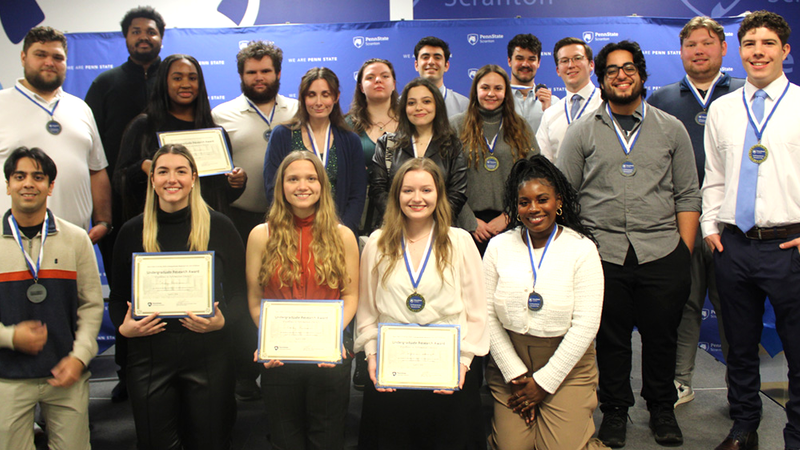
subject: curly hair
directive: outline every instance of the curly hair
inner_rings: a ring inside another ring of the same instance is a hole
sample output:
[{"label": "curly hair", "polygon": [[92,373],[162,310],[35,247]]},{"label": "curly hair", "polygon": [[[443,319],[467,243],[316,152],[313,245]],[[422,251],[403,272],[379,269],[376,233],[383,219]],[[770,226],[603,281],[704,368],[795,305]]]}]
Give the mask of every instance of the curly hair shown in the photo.
[{"label": "curly hair", "polygon": [[[365,94],[362,90],[362,82],[364,73],[368,66],[375,64],[384,64],[388,67],[395,84],[396,80],[395,69],[390,61],[379,58],[372,58],[363,63],[357,74],[356,82],[357,82],[352,101],[348,115],[353,125],[353,131],[358,134],[364,132],[374,125],[367,110],[367,99]],[[398,94],[396,88],[391,92],[389,116],[393,118],[397,118],[398,101]]]},{"label": "curly hair", "polygon": [[333,289],[344,289],[349,281],[345,257],[344,243],[338,230],[339,220],[336,214],[334,201],[331,194],[331,186],[324,167],[318,157],[308,151],[292,151],[282,162],[277,171],[273,202],[267,217],[269,236],[262,257],[262,262],[259,274],[259,283],[265,287],[276,273],[281,287],[291,286],[300,281],[302,264],[297,255],[300,244],[299,234],[296,230],[292,208],[285,196],[283,185],[286,169],[295,161],[308,161],[313,164],[320,184],[320,196],[316,206],[316,213],[312,227],[312,240],[310,244],[310,250],[314,257],[315,281],[319,286],[327,286]]},{"label": "curly hair", "polygon": [[[627,51],[632,54],[633,61],[643,85],[647,80],[648,76],[645,58],[643,53],[638,43],[634,41],[624,40],[617,43],[610,43],[604,46],[597,55],[595,61],[595,73],[597,80],[601,87],[601,96],[602,100],[606,101],[607,97],[604,89],[606,81],[606,69],[607,59],[610,53],[619,50]],[[647,90],[642,88],[642,98],[646,97]]]},{"label": "curly hair", "polygon": [[542,45],[539,39],[535,36],[531,34],[518,34],[511,39],[507,45],[508,59],[512,59],[514,48],[519,47],[530,51],[537,56],[538,61],[541,57]]},{"label": "curly hair", "polygon": [[480,112],[477,91],[481,79],[490,73],[496,73],[503,78],[505,86],[505,94],[502,106],[503,134],[503,139],[511,148],[515,159],[525,158],[532,147],[532,143],[534,138],[523,119],[515,111],[513,96],[508,76],[505,70],[493,63],[482,67],[478,70],[471,86],[469,104],[464,120],[464,125],[460,137],[463,144],[465,153],[468,159],[468,165],[472,164],[475,168],[479,168],[479,163],[488,152],[488,146],[484,138],[483,123],[483,118]]},{"label": "curly hair", "polygon": [[66,55],[67,51],[67,40],[64,34],[60,31],[48,26],[41,26],[30,29],[26,35],[23,42],[23,53],[27,53],[28,49],[35,43],[42,43],[44,44],[55,41],[60,42]]},{"label": "curly hair", "polygon": [[274,70],[276,74],[280,74],[282,65],[283,55],[282,50],[271,42],[252,40],[243,48],[237,54],[237,69],[240,76],[244,74],[244,67],[246,60],[251,59],[262,60],[264,56],[268,56],[272,61]]},{"label": "curly hair", "polygon": [[383,220],[382,233],[377,242],[378,249],[381,255],[373,270],[377,272],[378,267],[383,261],[387,261],[387,269],[382,278],[384,284],[390,273],[402,256],[403,252],[401,242],[405,234],[407,218],[402,211],[399,199],[405,175],[411,171],[425,171],[432,175],[436,189],[437,201],[434,213],[435,226],[432,246],[436,253],[437,267],[438,272],[442,276],[447,266],[451,264],[452,244],[449,237],[449,231],[452,219],[451,208],[447,197],[444,176],[436,163],[427,158],[415,158],[407,161],[401,165],[393,179],[389,192],[387,204]]},{"label": "curly hair", "polygon": [[123,35],[127,37],[128,30],[134,19],[139,18],[149,19],[154,21],[159,32],[160,36],[164,37],[165,27],[165,22],[162,16],[153,8],[149,6],[139,6],[139,7],[129,10],[125,15],[120,23]]},{"label": "curly hair", "polygon": [[780,40],[782,46],[787,45],[789,37],[791,33],[791,29],[785,19],[781,16],[770,11],[760,10],[747,15],[742,22],[737,34],[740,45],[745,35],[752,29],[764,27],[776,33]]},{"label": "curly hair", "polygon": [[505,186],[503,206],[503,210],[510,219],[506,230],[510,230],[523,225],[518,217],[518,207],[519,191],[526,182],[536,179],[546,180],[547,185],[552,186],[562,202],[562,214],[556,216],[556,223],[572,229],[596,243],[592,233],[582,224],[580,214],[580,205],[577,198],[578,194],[560,170],[544,156],[540,155],[535,156],[517,161],[512,168]]}]

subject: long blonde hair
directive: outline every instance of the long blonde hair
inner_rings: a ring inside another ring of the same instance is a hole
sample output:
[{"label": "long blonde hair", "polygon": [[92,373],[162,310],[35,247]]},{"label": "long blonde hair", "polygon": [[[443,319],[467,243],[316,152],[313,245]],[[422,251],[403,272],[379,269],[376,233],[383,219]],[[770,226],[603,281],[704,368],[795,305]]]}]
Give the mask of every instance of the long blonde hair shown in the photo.
[{"label": "long blonde hair", "polygon": [[315,281],[320,286],[326,285],[332,289],[344,289],[349,281],[346,266],[344,243],[338,231],[339,221],[336,213],[329,180],[326,171],[318,157],[307,151],[292,151],[282,162],[277,171],[275,179],[274,199],[267,217],[269,235],[262,258],[262,265],[259,274],[259,284],[266,286],[276,271],[281,287],[291,286],[300,281],[302,264],[297,255],[299,247],[299,233],[295,228],[292,208],[285,196],[283,184],[286,168],[296,161],[309,161],[314,165],[321,189],[312,227],[312,238],[310,249],[314,257]]},{"label": "long blonde hair", "polygon": [[[158,241],[158,222],[157,218],[158,208],[158,197],[152,184],[153,175],[157,166],[158,159],[164,154],[173,154],[186,157],[193,175],[197,176],[197,166],[193,157],[185,146],[178,144],[162,146],[153,156],[148,179],[148,184],[143,215],[143,231],[142,235],[143,247],[146,252],[160,252],[161,248]],[[209,207],[202,198],[199,181],[194,184],[189,196],[189,205],[191,217],[191,229],[187,243],[190,251],[207,251],[210,232],[210,218]]]},{"label": "long blonde hair", "polygon": [[450,262],[452,251],[452,244],[449,237],[449,231],[452,219],[451,207],[446,194],[446,189],[443,175],[437,164],[428,158],[414,158],[402,164],[393,178],[383,219],[382,233],[378,239],[377,245],[381,256],[373,270],[377,271],[378,266],[383,262],[387,261],[387,269],[382,278],[384,284],[389,274],[400,259],[403,252],[401,242],[407,226],[407,217],[403,214],[399,199],[405,175],[410,171],[421,170],[429,173],[433,179],[437,194],[437,202],[434,213],[435,226],[432,246],[436,254],[437,269],[441,277]]},{"label": "long blonde hair", "polygon": [[490,64],[482,67],[478,70],[471,86],[469,104],[460,136],[468,161],[468,165],[473,165],[477,170],[480,161],[484,159],[489,150],[484,135],[483,127],[484,122],[480,112],[477,92],[479,84],[482,78],[491,73],[496,73],[503,78],[505,85],[505,91],[504,100],[501,106],[502,112],[503,141],[511,147],[513,157],[515,161],[524,158],[533,147],[534,138],[528,130],[524,119],[516,113],[513,94],[508,76],[504,69],[494,64]]}]

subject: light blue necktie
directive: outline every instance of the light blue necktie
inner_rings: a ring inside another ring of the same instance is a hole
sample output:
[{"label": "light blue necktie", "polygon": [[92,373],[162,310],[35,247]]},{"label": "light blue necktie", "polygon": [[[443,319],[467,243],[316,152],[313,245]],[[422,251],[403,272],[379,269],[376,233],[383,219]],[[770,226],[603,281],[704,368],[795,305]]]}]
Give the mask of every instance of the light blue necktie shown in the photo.
[{"label": "light blue necktie", "polygon": [[572,104],[570,112],[570,117],[574,120],[578,117],[576,117],[579,113],[579,109],[582,98],[583,97],[578,94],[574,94],[571,98]]},{"label": "light blue necktie", "polygon": [[[741,162],[735,214],[736,226],[745,233],[755,226],[755,207],[758,170],[759,164],[750,160],[750,148],[759,142],[752,124],[748,121]],[[753,116],[759,126],[764,116],[764,106],[767,93],[759,88],[755,93],[752,105]]]}]

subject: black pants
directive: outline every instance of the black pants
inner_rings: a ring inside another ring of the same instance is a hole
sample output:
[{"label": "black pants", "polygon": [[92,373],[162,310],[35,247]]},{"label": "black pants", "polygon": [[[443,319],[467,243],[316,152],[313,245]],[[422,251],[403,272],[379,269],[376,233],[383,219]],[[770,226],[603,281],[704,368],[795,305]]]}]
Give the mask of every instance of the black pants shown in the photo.
[{"label": "black pants", "polygon": [[730,414],[734,421],[732,433],[752,431],[758,428],[761,416],[760,380],[758,346],[762,334],[765,297],[769,297],[776,316],[776,329],[783,345],[788,364],[789,400],[785,406],[788,422],[784,430],[785,448],[800,448],[800,254],[797,248],[780,249],[778,244],[799,237],[795,235],[782,239],[759,241],[750,239],[726,229],[722,234],[723,252],[714,252],[718,288],[722,305],[723,323],[729,344],[728,367]]},{"label": "black pants", "polygon": [[261,388],[266,407],[269,430],[269,440],[275,450],[333,450],[342,449],[344,445],[345,425],[349,400],[351,359],[347,359],[342,363],[333,368],[322,368],[314,364],[289,364],[269,369],[261,369]]},{"label": "black pants", "polygon": [[603,262],[605,285],[603,312],[596,345],[599,374],[599,389],[598,394],[602,411],[619,408],[627,409],[635,403],[630,381],[632,351],[631,346],[631,335],[634,327],[638,327],[642,342],[642,371],[643,387],[641,393],[649,408],[658,405],[672,408],[677,398],[673,380],[676,361],[677,330],[690,289],[690,254],[682,239],[675,250],[661,259],[639,265],[631,247],[624,266]]},{"label": "black pants", "polygon": [[387,393],[378,392],[370,379],[365,387],[360,427],[359,450],[405,450],[409,449],[422,450],[470,450],[486,448],[486,436],[481,409],[477,373],[468,371],[463,389],[450,395],[435,394],[427,390],[399,390]]},{"label": "black pants", "polygon": [[135,423],[139,450],[157,450],[224,450],[230,447],[232,430],[236,416],[236,405],[234,397],[234,378],[229,356],[229,341],[225,330],[203,334],[188,332],[164,332],[148,337],[129,339],[128,367],[128,386]]}]

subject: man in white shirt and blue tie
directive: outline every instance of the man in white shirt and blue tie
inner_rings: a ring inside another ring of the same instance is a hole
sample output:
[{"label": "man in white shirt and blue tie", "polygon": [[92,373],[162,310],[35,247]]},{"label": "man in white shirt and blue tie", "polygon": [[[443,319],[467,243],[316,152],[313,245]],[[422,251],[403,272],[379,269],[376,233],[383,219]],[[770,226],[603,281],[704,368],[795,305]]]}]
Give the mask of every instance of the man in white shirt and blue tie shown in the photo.
[{"label": "man in white shirt and blue tie", "polygon": [[789,400],[786,405],[788,422],[784,430],[785,449],[800,449],[800,289],[800,145],[800,132],[796,109],[800,99],[800,87],[789,82],[783,72],[783,62],[789,55],[789,26],[781,16],[767,11],[757,11],[744,19],[738,32],[741,59],[747,75],[746,85],[711,104],[705,132],[706,163],[701,226],[705,241],[713,250],[725,332],[729,342],[728,367],[730,414],[734,422],[727,438],[718,446],[716,450],[741,450],[758,448],[757,430],[761,415],[760,383],[758,346],[763,328],[762,319],[766,296],[775,310],[777,331],[782,341],[789,368]]}]

